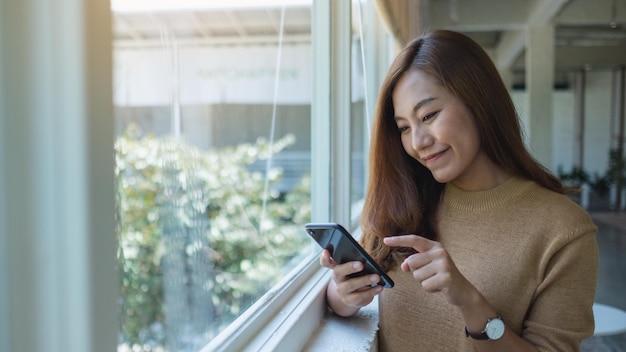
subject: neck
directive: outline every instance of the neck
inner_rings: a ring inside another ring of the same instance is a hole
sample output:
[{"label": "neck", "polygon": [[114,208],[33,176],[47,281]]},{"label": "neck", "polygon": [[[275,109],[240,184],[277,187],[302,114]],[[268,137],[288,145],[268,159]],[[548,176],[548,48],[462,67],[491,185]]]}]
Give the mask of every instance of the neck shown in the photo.
[{"label": "neck", "polygon": [[450,182],[459,189],[469,191],[478,191],[491,189],[500,185],[509,179],[512,175],[511,173],[505,170],[498,165],[494,164],[491,160],[487,159],[480,162],[480,166],[475,168],[477,171],[465,177],[460,177]]}]

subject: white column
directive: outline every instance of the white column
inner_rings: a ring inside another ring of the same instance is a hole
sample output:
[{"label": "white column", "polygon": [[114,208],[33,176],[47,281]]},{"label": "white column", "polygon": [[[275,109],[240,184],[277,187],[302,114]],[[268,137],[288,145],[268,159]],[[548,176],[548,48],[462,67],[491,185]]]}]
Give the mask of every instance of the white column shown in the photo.
[{"label": "white column", "polygon": [[555,38],[553,25],[537,25],[528,27],[526,58],[526,78],[528,97],[527,103],[529,140],[529,145],[532,155],[550,170],[555,168],[552,164],[552,141],[553,119],[552,115],[554,70],[554,52]]},{"label": "white column", "polygon": [[116,242],[114,212],[114,173],[110,6],[108,1],[76,0],[22,0],[2,2],[0,14],[0,333],[0,351],[43,351],[58,352],[111,351],[116,350],[118,282],[116,278]]}]

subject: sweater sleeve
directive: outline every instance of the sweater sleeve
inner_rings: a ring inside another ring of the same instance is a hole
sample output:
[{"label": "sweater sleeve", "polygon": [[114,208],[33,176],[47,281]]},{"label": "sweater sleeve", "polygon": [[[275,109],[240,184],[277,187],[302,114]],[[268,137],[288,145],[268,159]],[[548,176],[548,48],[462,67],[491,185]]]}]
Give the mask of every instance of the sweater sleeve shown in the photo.
[{"label": "sweater sleeve", "polygon": [[589,226],[577,237],[567,242],[548,258],[545,268],[544,278],[536,291],[533,302],[528,311],[523,330],[522,336],[533,343],[541,351],[579,351],[581,341],[594,333],[594,318],[592,308],[595,294],[598,263],[598,248],[596,240],[596,228]]}]

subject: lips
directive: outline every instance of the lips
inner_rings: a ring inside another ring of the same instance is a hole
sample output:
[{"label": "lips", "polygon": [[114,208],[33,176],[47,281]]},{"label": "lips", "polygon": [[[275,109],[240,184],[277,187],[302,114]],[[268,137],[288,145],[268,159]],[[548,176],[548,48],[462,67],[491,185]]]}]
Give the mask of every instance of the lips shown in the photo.
[{"label": "lips", "polygon": [[427,164],[430,163],[434,162],[436,160],[444,153],[449,149],[447,149],[440,152],[430,154],[424,157],[421,157],[422,161]]}]

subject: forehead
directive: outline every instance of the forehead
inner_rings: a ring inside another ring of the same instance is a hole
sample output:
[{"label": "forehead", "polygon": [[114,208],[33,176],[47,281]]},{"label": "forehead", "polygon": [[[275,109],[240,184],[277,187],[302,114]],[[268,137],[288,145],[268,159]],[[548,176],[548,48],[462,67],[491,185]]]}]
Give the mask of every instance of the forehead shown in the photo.
[{"label": "forehead", "polygon": [[391,96],[394,109],[401,109],[404,105],[411,106],[416,102],[431,97],[443,97],[448,93],[444,86],[433,76],[420,70],[409,70],[400,77],[393,90]]},{"label": "forehead", "polygon": [[424,89],[445,89],[438,79],[432,75],[423,71],[419,70],[412,69],[405,72],[400,77],[393,90],[392,95],[401,90],[408,88],[411,90]]}]

